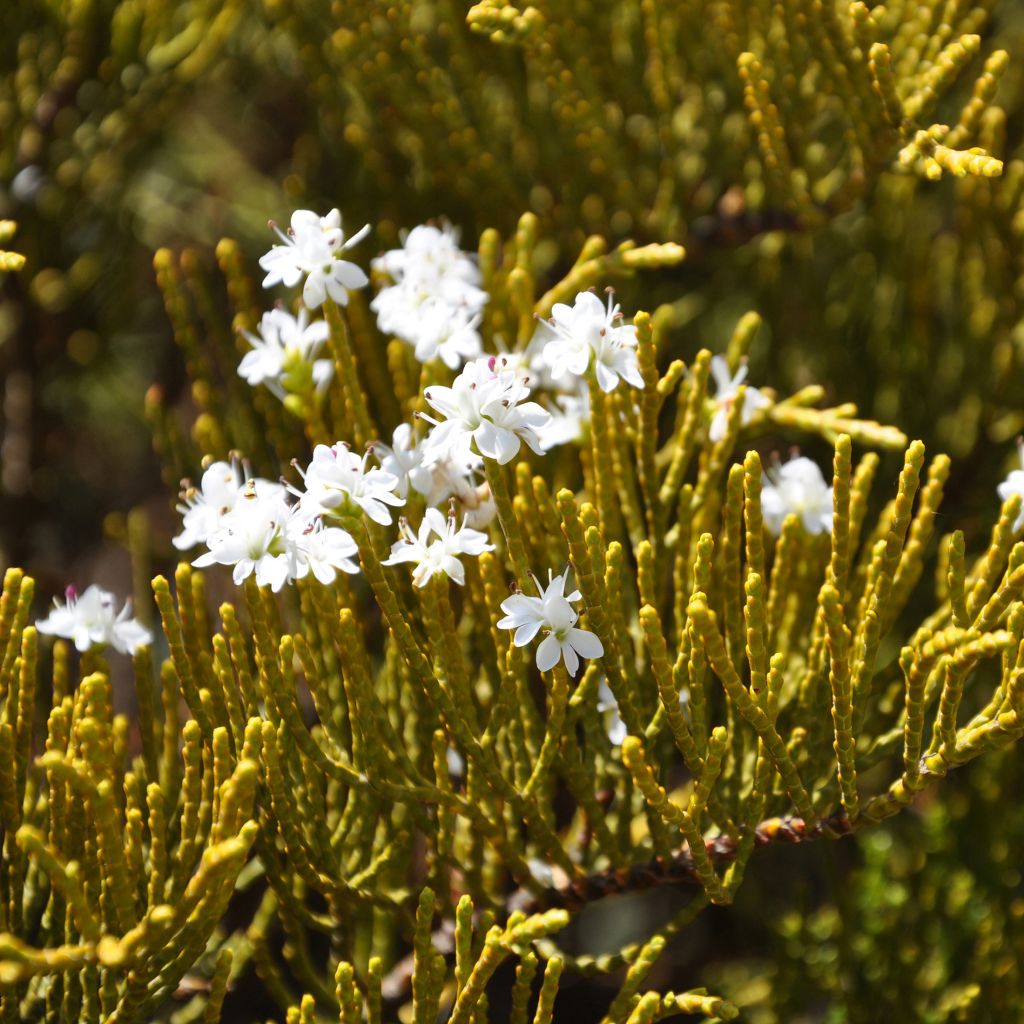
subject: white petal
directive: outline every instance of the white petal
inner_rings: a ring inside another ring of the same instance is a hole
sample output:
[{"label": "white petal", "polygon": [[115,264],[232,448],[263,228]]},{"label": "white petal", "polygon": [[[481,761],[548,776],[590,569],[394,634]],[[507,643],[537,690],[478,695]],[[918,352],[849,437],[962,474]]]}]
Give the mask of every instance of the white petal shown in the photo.
[{"label": "white petal", "polygon": [[549,634],[538,647],[536,654],[536,665],[541,672],[551,670],[559,661],[562,654],[562,648],[554,634]]},{"label": "white petal", "polygon": [[525,646],[533,640],[542,626],[542,622],[538,620],[524,623],[517,628],[513,638],[514,646],[519,647]]},{"label": "white petal", "polygon": [[303,300],[307,307],[311,309],[319,308],[325,300],[326,296],[325,284],[321,272],[315,271],[308,276],[303,289]]},{"label": "white petal", "polygon": [[583,658],[592,659],[603,656],[604,652],[603,644],[597,635],[589,631],[573,627],[568,634],[568,641],[578,654]]},{"label": "white petal", "polygon": [[598,383],[602,391],[609,394],[615,388],[618,381],[618,376],[611,370],[599,361],[596,365],[596,372]]},{"label": "white petal", "polygon": [[568,673],[571,677],[576,675],[579,667],[579,659],[573,647],[567,642],[561,643],[561,652],[565,662]]}]

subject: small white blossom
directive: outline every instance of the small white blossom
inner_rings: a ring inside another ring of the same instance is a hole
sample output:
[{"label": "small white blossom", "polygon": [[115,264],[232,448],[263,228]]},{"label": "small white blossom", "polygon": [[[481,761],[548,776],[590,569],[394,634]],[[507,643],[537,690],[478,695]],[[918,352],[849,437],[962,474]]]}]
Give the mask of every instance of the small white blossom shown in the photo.
[{"label": "small white blossom", "polygon": [[486,302],[486,294],[479,289],[480,273],[474,259],[458,247],[458,232],[451,226],[419,225],[407,233],[402,248],[388,251],[373,261],[374,269],[381,271],[397,282],[409,280],[439,282],[450,290],[443,297],[452,302],[467,301]]},{"label": "small white blossom", "polygon": [[230,511],[223,516],[218,527],[206,540],[208,551],[193,561],[193,566],[202,567],[218,564],[233,566],[233,581],[238,586],[253,573],[259,586],[269,586],[276,592],[292,578],[295,561],[288,534],[289,523],[294,513],[288,504],[284,490],[276,491],[257,488],[256,481],[250,480]]},{"label": "small white blossom", "polygon": [[40,633],[62,637],[73,641],[78,651],[84,652],[94,647],[112,646],[121,653],[132,654],[152,642],[152,635],[146,627],[131,617],[131,602],[127,600],[120,613],[115,613],[115,596],[93,583],[80,595],[70,585],[66,590],[64,604],[55,600],[53,609],[47,618],[36,622],[36,628]]},{"label": "small white blossom", "polygon": [[462,461],[455,460],[450,453],[428,448],[426,441],[415,443],[412,427],[401,423],[394,432],[391,447],[375,442],[374,449],[380,459],[382,469],[394,475],[398,481],[395,490],[399,497],[405,498],[410,487],[425,498],[427,506],[440,506],[454,496],[462,507],[466,525],[476,529],[486,528],[497,514],[488,485],[477,481],[477,476],[483,469],[483,459],[473,452]]},{"label": "small white blossom", "polygon": [[[725,437],[730,410],[736,399],[739,387],[744,384],[748,371],[747,361],[742,362],[734,375],[730,375],[726,358],[721,355],[716,355],[711,358],[710,371],[716,386],[716,393],[714,397],[714,412],[709,429],[709,439],[714,443]],[[747,385],[741,415],[741,425],[745,425],[752,420],[756,412],[772,404],[770,399],[758,389]]]},{"label": "small white blossom", "polygon": [[332,375],[333,367],[331,360],[315,358],[328,338],[329,330],[327,323],[322,320],[310,323],[308,310],[300,308],[298,318],[283,309],[275,309],[263,314],[257,334],[242,332],[253,348],[243,356],[237,372],[251,385],[265,384],[281,399],[287,391],[302,391],[303,377],[318,388],[324,387]]},{"label": "small white blossom", "polygon": [[833,506],[832,489],[826,482],[818,466],[807,457],[796,457],[766,473],[761,499],[764,522],[772,533],[780,534],[785,518],[791,514],[799,517],[805,530],[811,534],[831,533],[832,528]]},{"label": "small white blossom", "polygon": [[355,264],[340,258],[342,253],[357,244],[369,231],[368,224],[346,241],[341,225],[340,212],[335,208],[323,218],[308,210],[294,211],[288,234],[274,227],[283,244],[274,246],[260,260],[260,266],[268,273],[262,285],[268,288],[280,283],[293,288],[304,276],[303,301],[311,309],[320,307],[327,297],[342,305],[348,303],[348,291],[365,286],[369,282],[366,273]]},{"label": "small white blossom", "polygon": [[547,888],[554,888],[555,884],[555,878],[553,869],[551,865],[536,857],[527,859],[527,866],[532,877],[541,885]]},{"label": "small white blossom", "polygon": [[188,486],[182,493],[183,503],[176,507],[183,517],[183,531],[172,539],[174,546],[182,551],[204,542],[218,527],[222,518],[233,506],[244,486],[245,479],[241,465],[219,461],[210,464],[204,472],[198,489]]},{"label": "small white blossom", "polygon": [[371,303],[381,331],[401,339],[414,348],[416,359],[423,363],[438,357],[453,370],[467,359],[478,357],[483,349],[477,327],[489,295],[479,287],[480,275],[474,260],[458,248],[456,232],[452,228],[421,225],[409,232],[401,249],[391,250],[373,261],[373,268],[388,275],[394,283],[381,289]]},{"label": "small white blossom", "polygon": [[[230,463],[221,461],[211,463],[203,473],[199,488],[188,487],[182,492],[183,503],[176,507],[183,516],[183,531],[171,540],[178,550],[186,550],[198,544],[205,544],[210,536],[220,527],[225,516],[230,513],[246,490],[247,478],[244,466],[236,460]],[[284,497],[285,488],[277,482],[257,478],[251,481],[253,488],[261,495],[268,496],[275,495]]]},{"label": "small white blossom", "polygon": [[[998,485],[997,492],[1001,502],[1004,502],[1013,495],[1019,495],[1024,499],[1024,440],[1018,440],[1018,452],[1022,468],[1011,471],[1005,481]],[[1013,531],[1017,532],[1024,528],[1024,507],[1013,525]]]},{"label": "small white blossom", "polygon": [[458,461],[468,462],[474,453],[473,444],[479,454],[505,464],[515,457],[524,441],[536,454],[543,454],[538,433],[550,422],[550,414],[535,402],[525,401],[531,392],[525,380],[507,367],[503,359],[489,357],[469,362],[450,387],[432,386],[424,391],[424,397],[433,409],[446,417],[440,424],[428,417],[422,417],[435,425],[428,439],[428,450],[446,454]]},{"label": "small white blossom", "polygon": [[400,521],[400,530],[403,536],[392,547],[390,557],[381,564],[393,565],[405,562],[414,562],[413,584],[422,588],[433,575],[443,573],[460,586],[465,582],[464,567],[457,556],[463,554],[475,556],[495,548],[488,541],[486,535],[463,524],[457,528],[454,515],[444,516],[437,508],[428,508],[417,534],[413,534],[407,522]]},{"label": "small white blossom", "polygon": [[[628,734],[628,730],[621,716],[617,701],[606,680],[602,679],[599,684],[596,710],[605,717],[605,729],[611,746],[620,746]],[[689,718],[688,704],[689,700],[688,693],[683,689],[679,696],[680,709],[685,717]]]},{"label": "small white blossom", "polygon": [[334,583],[338,570],[353,575],[359,572],[359,566],[355,560],[358,555],[358,546],[348,532],[338,527],[327,526],[319,519],[310,524],[306,523],[301,515],[292,515],[286,532],[293,554],[292,578],[301,579],[311,575],[325,586]]},{"label": "small white blossom", "polygon": [[566,393],[553,395],[552,400],[554,407],[549,424],[540,434],[541,444],[545,452],[561,445],[579,442],[583,436],[585,426],[589,423],[590,415],[589,395],[585,392],[579,394]]},{"label": "small white blossom", "polygon": [[621,746],[629,732],[620,714],[618,704],[611,690],[606,681],[602,680],[599,685],[597,711],[605,716],[605,727],[607,736],[612,746]]},{"label": "small white blossom", "polygon": [[536,582],[539,598],[516,593],[501,603],[501,610],[507,614],[497,624],[498,628],[514,629],[513,642],[516,647],[526,646],[542,630],[547,634],[537,649],[536,660],[538,670],[549,671],[563,658],[570,675],[576,675],[580,658],[592,659],[604,655],[602,642],[594,633],[575,627],[579,616],[569,603],[582,599],[579,590],[565,596],[564,591],[566,577],[564,573],[551,579],[547,588],[542,589]]},{"label": "small white blossom", "polygon": [[464,760],[458,751],[453,747],[449,746],[446,751],[446,763],[449,776],[455,778],[462,778],[465,772],[465,764]]},{"label": "small white blossom", "polygon": [[356,505],[372,520],[383,525],[388,525],[393,521],[389,506],[401,506],[405,500],[394,493],[399,483],[398,477],[380,468],[367,468],[369,451],[362,458],[340,443],[332,446],[320,445],[315,446],[312,460],[305,471],[298,469],[303,478],[305,490],[299,493],[303,513],[310,519],[322,514],[332,514],[348,503]]},{"label": "small white blossom", "polygon": [[635,326],[621,324],[622,315],[610,292],[606,306],[594,292],[578,292],[573,307],[563,303],[553,304],[551,319],[545,324],[554,335],[546,347],[545,354],[553,378],[558,381],[567,373],[580,377],[586,373],[592,358],[598,383],[603,392],[611,392],[622,378],[634,387],[643,388],[636,352],[637,343]]},{"label": "small white blossom", "polygon": [[392,445],[388,446],[378,442],[374,446],[380,460],[382,469],[396,477],[395,491],[399,497],[406,498],[410,485],[418,494],[429,495],[433,482],[433,475],[429,467],[425,462],[426,454],[424,445],[415,441],[412,425],[403,422],[393,432]]},{"label": "small white blossom", "polygon": [[540,433],[541,444],[546,452],[561,445],[581,442],[590,420],[590,396],[586,377],[564,372],[557,380],[552,374],[551,357],[553,344],[548,324],[541,323],[525,350],[506,357],[511,365],[517,359],[535,389],[545,393],[544,407],[551,413],[551,420]]},{"label": "small white blossom", "polygon": [[482,353],[482,341],[477,329],[481,320],[481,315],[459,307],[450,307],[441,303],[430,303],[423,310],[414,344],[415,358],[423,364],[437,357],[451,369],[456,369],[466,360],[475,358]]}]

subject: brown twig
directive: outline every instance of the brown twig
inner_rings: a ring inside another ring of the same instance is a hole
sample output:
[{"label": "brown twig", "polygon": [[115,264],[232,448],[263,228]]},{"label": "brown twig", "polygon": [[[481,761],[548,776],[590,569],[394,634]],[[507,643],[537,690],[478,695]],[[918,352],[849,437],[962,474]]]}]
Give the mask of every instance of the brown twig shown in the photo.
[{"label": "brown twig", "polygon": [[[532,914],[552,909],[578,910],[607,896],[641,891],[662,886],[700,886],[689,848],[684,846],[669,858],[656,858],[647,862],[609,869],[585,876],[562,887],[552,887],[539,894],[524,888],[517,889],[509,897],[506,908],[508,914],[516,912]],[[762,821],[756,828],[755,845],[764,846],[780,843],[794,844],[822,838],[839,838],[851,834],[855,829],[841,811],[810,826],[800,817],[773,818]],[[406,1000],[411,989],[414,956],[410,953],[393,967],[382,983],[382,995],[389,1004],[394,1005]],[[723,835],[707,841],[706,848],[715,865],[726,865],[736,856],[738,837]],[[448,957],[454,955],[454,922],[444,920],[431,936],[434,949]]]}]

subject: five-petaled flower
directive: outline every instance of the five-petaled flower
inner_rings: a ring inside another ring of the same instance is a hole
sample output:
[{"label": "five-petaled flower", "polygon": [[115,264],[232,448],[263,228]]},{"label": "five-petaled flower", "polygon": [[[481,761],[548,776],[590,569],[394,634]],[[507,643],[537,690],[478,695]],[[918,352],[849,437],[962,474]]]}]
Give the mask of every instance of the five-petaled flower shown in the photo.
[{"label": "five-petaled flower", "polygon": [[274,246],[259,261],[261,268],[268,272],[263,285],[268,288],[282,282],[288,288],[296,286],[304,275],[303,302],[311,309],[320,307],[328,296],[341,306],[348,303],[348,291],[365,286],[369,278],[359,266],[341,258],[341,254],[361,241],[371,229],[367,224],[347,240],[343,234],[340,212],[334,208],[324,218],[309,210],[297,210],[292,214],[289,232],[285,233],[272,224],[283,244]]},{"label": "five-petaled flower", "polygon": [[544,350],[552,378],[557,380],[567,373],[582,377],[587,371],[592,358],[597,381],[602,391],[609,392],[616,387],[620,378],[636,388],[643,388],[636,351],[637,343],[635,326],[621,323],[622,315],[618,305],[613,303],[613,293],[609,291],[606,305],[593,291],[578,292],[573,307],[563,303],[553,304],[551,318],[542,325],[554,334]]},{"label": "five-petaled flower", "polygon": [[552,578],[545,589],[535,579],[539,598],[516,593],[501,603],[501,610],[507,614],[496,624],[499,628],[514,629],[513,644],[520,648],[530,643],[542,629],[547,634],[537,649],[536,661],[539,671],[551,670],[562,658],[571,676],[577,672],[580,658],[593,659],[604,655],[603,645],[596,634],[576,627],[579,616],[569,603],[581,600],[582,594],[577,590],[566,596],[564,592],[566,573]]},{"label": "five-petaled flower", "polygon": [[303,480],[305,491],[297,491],[303,513],[309,520],[319,515],[336,515],[353,514],[355,505],[372,520],[383,525],[388,525],[393,521],[389,506],[402,506],[405,500],[395,493],[399,483],[398,477],[378,467],[368,468],[369,451],[361,457],[340,442],[333,446],[319,445],[315,447],[312,460],[304,471],[296,465]]},{"label": "five-petaled flower", "polygon": [[422,417],[435,426],[427,440],[428,451],[447,455],[461,463],[471,462],[475,451],[504,465],[516,457],[523,441],[537,454],[543,454],[538,431],[542,431],[550,421],[550,414],[535,402],[526,400],[530,394],[527,378],[521,377],[500,356],[476,359],[466,365],[450,387],[432,386],[424,390],[424,396],[431,407],[446,418],[440,423],[427,416]]},{"label": "five-petaled flower", "polygon": [[115,613],[115,595],[92,583],[80,596],[72,585],[65,590],[65,603],[54,601],[53,609],[47,618],[36,622],[38,632],[72,640],[79,651],[84,652],[94,647],[112,646],[121,653],[132,654],[152,642],[152,635],[148,629],[131,616],[131,602],[127,600],[120,613]]},{"label": "five-petaled flower", "polygon": [[790,515],[798,516],[805,530],[811,534],[830,533],[832,529],[833,507],[832,487],[828,486],[818,466],[807,457],[796,457],[766,472],[761,499],[764,522],[771,532],[777,534],[781,532],[783,522]]},{"label": "five-petaled flower", "polygon": [[404,519],[400,521],[401,538],[392,546],[391,555],[383,564],[393,565],[405,562],[414,562],[413,581],[417,587],[422,587],[435,575],[443,573],[456,583],[463,586],[465,579],[464,567],[457,556],[463,554],[475,556],[494,549],[494,545],[489,543],[486,535],[463,524],[457,528],[454,513],[445,517],[437,508],[428,508],[416,535]]}]

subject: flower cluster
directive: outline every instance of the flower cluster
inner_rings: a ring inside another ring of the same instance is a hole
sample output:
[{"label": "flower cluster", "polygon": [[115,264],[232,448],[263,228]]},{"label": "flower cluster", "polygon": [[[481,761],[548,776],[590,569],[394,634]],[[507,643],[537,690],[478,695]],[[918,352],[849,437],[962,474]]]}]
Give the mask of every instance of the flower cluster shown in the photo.
[{"label": "flower cluster", "polygon": [[354,560],[359,550],[351,536],[342,528],[326,525],[299,502],[292,505],[284,485],[260,478],[247,478],[239,465],[216,461],[205,470],[199,489],[191,488],[184,493],[183,531],[173,541],[182,551],[202,543],[209,549],[192,562],[197,567],[219,564],[233,566],[233,580],[237,585],[253,574],[258,584],[278,591],[285,583],[311,575],[323,583],[333,583],[337,572],[356,573],[359,567]]},{"label": "flower cluster", "polygon": [[501,610],[507,614],[496,624],[499,628],[515,630],[512,643],[518,647],[528,645],[542,629],[547,634],[537,649],[536,661],[539,671],[549,671],[563,659],[570,676],[577,672],[580,658],[592,659],[603,656],[604,649],[600,639],[593,633],[576,627],[579,616],[570,603],[583,599],[578,589],[565,596],[566,573],[552,578],[545,589],[535,579],[539,598],[516,593],[501,603]]},{"label": "flower cluster", "polygon": [[382,468],[369,466],[370,451],[359,457],[347,445],[339,443],[331,446],[316,445],[310,465],[304,471],[295,464],[304,484],[304,491],[297,490],[301,512],[308,520],[322,515],[342,517],[364,514],[380,525],[390,525],[393,517],[388,506],[402,506],[405,500],[395,493],[399,478]]},{"label": "flower cluster", "polygon": [[53,609],[47,618],[36,622],[36,628],[41,633],[65,638],[73,641],[77,650],[81,652],[109,646],[122,653],[133,654],[153,641],[151,632],[131,616],[131,602],[127,600],[119,614],[115,610],[115,596],[93,583],[80,596],[72,585],[65,590],[65,602],[54,601]]},{"label": "flower cluster", "polygon": [[305,277],[302,298],[309,309],[319,308],[328,296],[339,305],[347,305],[349,291],[366,285],[369,281],[364,271],[355,264],[341,258],[341,254],[361,241],[370,231],[368,224],[346,240],[339,211],[335,208],[322,218],[313,211],[298,210],[293,213],[287,234],[272,224],[283,244],[274,246],[259,260],[261,268],[268,273],[263,283],[267,289],[281,283],[290,288],[295,286]]},{"label": "flower cluster", "polygon": [[373,267],[390,278],[394,283],[381,289],[371,303],[381,331],[405,341],[414,348],[416,358],[423,364],[437,357],[454,370],[464,361],[480,355],[482,348],[478,328],[488,296],[480,287],[480,273],[473,259],[458,248],[456,232],[448,226],[421,225],[411,230],[405,238],[403,248],[389,251],[373,261]]}]

